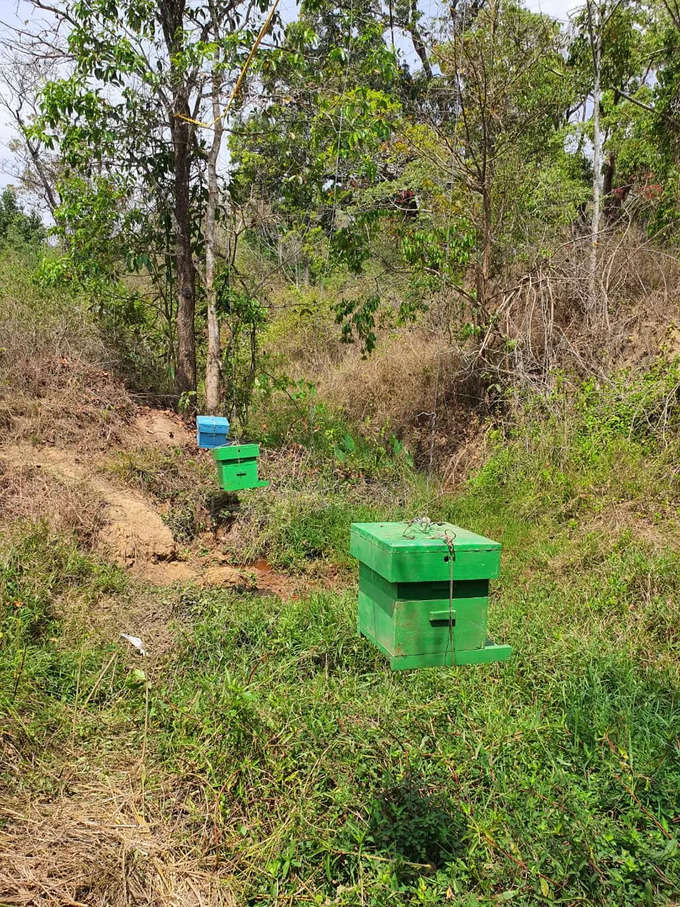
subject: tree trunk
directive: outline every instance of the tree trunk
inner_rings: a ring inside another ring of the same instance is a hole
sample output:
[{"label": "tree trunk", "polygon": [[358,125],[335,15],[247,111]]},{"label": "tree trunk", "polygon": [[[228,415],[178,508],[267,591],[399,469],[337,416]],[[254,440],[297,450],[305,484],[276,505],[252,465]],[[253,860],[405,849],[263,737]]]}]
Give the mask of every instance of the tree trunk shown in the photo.
[{"label": "tree trunk", "polygon": [[173,145],[174,163],[174,197],[175,257],[177,276],[177,368],[174,387],[179,395],[196,390],[195,310],[195,272],[191,239],[190,187],[192,154],[191,144],[192,128],[187,119],[190,115],[189,104],[189,88],[186,83],[187,77],[182,65],[183,29],[185,24],[186,0],[158,0],[158,6],[166,47],[170,61],[172,81],[172,109],[168,110]]},{"label": "tree trunk", "polygon": [[610,151],[604,165],[603,180],[603,193],[604,217],[606,223],[613,223],[619,218],[621,211],[621,199],[613,191],[614,178],[616,173],[616,154]]},{"label": "tree trunk", "polygon": [[410,33],[413,46],[420,59],[424,73],[428,81],[432,81],[433,73],[429,59],[426,46],[417,25],[415,7],[412,11],[411,21],[408,26],[408,30]]},{"label": "tree trunk", "polygon": [[602,136],[600,127],[601,77],[601,24],[599,12],[596,22],[593,18],[591,3],[588,7],[591,44],[593,59],[593,206],[591,224],[591,237],[589,271],[588,307],[591,318],[598,318],[602,315],[607,316],[600,299],[599,284],[599,239],[601,219],[602,195]]},{"label": "tree trunk", "polygon": [[491,273],[492,229],[492,223],[491,200],[488,186],[482,186],[482,211],[483,221],[482,226],[483,234],[482,260],[477,273],[477,295],[478,311],[477,315],[479,323],[483,323],[488,315],[487,304],[489,293],[489,284]]},{"label": "tree trunk", "polygon": [[[177,327],[178,359],[175,383],[177,394],[196,391],[195,310],[195,272],[191,242],[190,209],[190,124],[176,115],[172,129],[174,152],[174,214],[176,235],[175,252],[177,275]],[[189,114],[186,98],[176,98],[177,113]]]},{"label": "tree trunk", "polygon": [[48,177],[45,169],[42,164],[39,148],[36,142],[32,141],[29,135],[19,109],[14,111],[15,118],[39,181],[42,187],[45,200],[53,217],[56,210],[59,205],[59,201],[56,189]]},{"label": "tree trunk", "polygon": [[205,285],[207,304],[207,353],[205,386],[206,394],[206,409],[209,414],[217,414],[220,409],[222,394],[220,330],[217,309],[217,300],[215,284],[215,267],[217,240],[217,221],[216,217],[218,200],[217,162],[224,132],[223,122],[220,113],[220,104],[222,79],[220,71],[217,67],[212,76],[212,107],[215,120],[213,139],[207,162],[207,182],[208,194],[205,225]]},{"label": "tree trunk", "polygon": [[610,152],[603,166],[603,188],[602,192],[604,200],[605,206],[606,207],[608,197],[611,195],[616,168],[616,158],[614,153]]}]

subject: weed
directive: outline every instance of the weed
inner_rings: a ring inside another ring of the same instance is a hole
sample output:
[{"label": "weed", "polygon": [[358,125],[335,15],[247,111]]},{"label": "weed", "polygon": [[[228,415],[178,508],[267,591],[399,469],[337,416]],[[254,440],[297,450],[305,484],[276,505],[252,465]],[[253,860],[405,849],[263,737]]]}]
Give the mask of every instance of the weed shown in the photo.
[{"label": "weed", "polygon": [[648,669],[625,651],[608,651],[598,628],[584,627],[565,633],[574,616],[565,612],[557,623],[548,620],[556,605],[539,579],[529,593],[505,587],[495,610],[503,614],[504,636],[519,644],[518,656],[508,664],[479,671],[425,671],[395,675],[354,631],[355,595],[322,594],[284,606],[272,599],[211,593],[194,602],[195,629],[186,641],[151,712],[163,770],[204,779],[207,799],[219,805],[219,855],[244,882],[247,903],[270,897],[293,897],[302,888],[338,904],[437,904],[472,893],[484,902],[512,889],[520,901],[582,898],[591,903],[639,903],[644,897],[670,895],[679,882],[674,834],[680,766],[675,745],[680,726],[677,676],[663,669]]},{"label": "weed", "polygon": [[0,558],[0,721],[6,736],[1,735],[5,780],[9,781],[28,763],[38,758],[47,745],[52,752],[74,727],[71,710],[78,707],[79,690],[89,690],[84,717],[91,733],[97,726],[90,723],[90,717],[108,698],[117,696],[122,684],[122,671],[112,664],[111,681],[106,687],[96,685],[97,676],[111,655],[110,647],[88,639],[84,634],[71,638],[62,636],[63,625],[56,606],[60,598],[75,593],[89,604],[109,595],[123,594],[128,582],[120,569],[98,562],[78,550],[71,539],[53,535],[45,523],[29,526],[5,547]]},{"label": "weed", "polygon": [[[177,646],[144,692],[117,675],[111,688],[96,690],[76,723],[78,735],[100,747],[113,747],[125,715],[127,732],[141,749],[148,694],[148,804],[170,822],[181,816],[187,847],[197,845],[233,878],[241,903],[326,903],[345,907],[458,903],[574,903],[630,905],[670,903],[680,887],[678,832],[680,820],[680,685],[679,648],[680,554],[673,543],[677,529],[674,473],[666,467],[676,450],[673,418],[631,431],[630,406],[610,425],[593,416],[607,391],[584,390],[583,401],[547,415],[537,406],[521,427],[489,438],[490,457],[462,494],[451,498],[406,470],[353,472],[331,455],[293,445],[265,456],[262,469],[280,477],[270,493],[248,496],[228,538],[235,556],[264,552],[276,563],[307,570],[318,558],[344,565],[350,521],[421,515],[451,520],[498,539],[505,546],[501,578],[492,584],[490,634],[515,646],[512,660],[482,667],[390,673],[382,656],[356,633],[356,588],[350,577],[343,592],[324,590],[284,604],[275,597],[189,587],[179,597],[187,625]],[[41,529],[8,549],[2,561],[1,695],[9,732],[1,739],[30,758],[70,733],[78,689],[92,690],[106,660],[105,650],[62,638],[55,604],[66,592],[90,597],[123,594],[120,576]],[[166,501],[183,480],[171,462],[163,476],[136,460],[136,481]],[[155,802],[153,791],[172,778],[173,800]],[[3,772],[17,786],[18,774],[8,756]]]}]

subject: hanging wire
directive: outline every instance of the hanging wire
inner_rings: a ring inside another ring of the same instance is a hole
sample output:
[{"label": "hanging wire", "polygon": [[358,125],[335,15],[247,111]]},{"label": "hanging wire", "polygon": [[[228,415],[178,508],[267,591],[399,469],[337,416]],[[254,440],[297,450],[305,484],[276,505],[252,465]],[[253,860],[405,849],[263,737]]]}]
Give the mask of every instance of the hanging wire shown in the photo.
[{"label": "hanging wire", "polygon": [[[449,651],[455,657],[454,625],[455,623],[453,607],[454,591],[454,573],[456,532],[444,523],[438,523],[431,520],[426,516],[420,516],[407,521],[403,533],[403,537],[412,540],[416,538],[417,531],[433,540],[442,540],[448,548],[449,579],[448,600],[448,635],[447,644],[444,655],[446,661]],[[444,527],[440,534],[433,534],[437,529]]]},{"label": "hanging wire", "polygon": [[240,71],[224,111],[213,119],[209,124],[192,118],[177,112],[174,116],[199,127],[208,129],[213,128],[218,121],[226,117],[239,91],[244,78],[248,70],[249,66],[270,26],[280,1],[281,0],[274,0],[273,5],[255,40],[247,57]]}]

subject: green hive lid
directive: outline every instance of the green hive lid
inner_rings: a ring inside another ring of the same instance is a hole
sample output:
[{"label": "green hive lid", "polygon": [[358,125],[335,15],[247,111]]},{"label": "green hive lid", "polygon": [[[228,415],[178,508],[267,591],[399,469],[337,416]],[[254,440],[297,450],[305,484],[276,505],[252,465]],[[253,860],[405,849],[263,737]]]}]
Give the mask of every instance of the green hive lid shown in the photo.
[{"label": "green hive lid", "polygon": [[390,582],[429,582],[449,579],[450,573],[449,549],[443,537],[447,532],[454,537],[454,580],[486,579],[498,576],[500,565],[500,543],[449,523],[433,524],[426,530],[405,522],[384,522],[380,523],[353,523],[351,529],[350,553]]},{"label": "green hive lid", "polygon": [[254,459],[259,456],[259,445],[256,443],[247,443],[245,444],[229,444],[214,448],[212,454],[215,461]]}]

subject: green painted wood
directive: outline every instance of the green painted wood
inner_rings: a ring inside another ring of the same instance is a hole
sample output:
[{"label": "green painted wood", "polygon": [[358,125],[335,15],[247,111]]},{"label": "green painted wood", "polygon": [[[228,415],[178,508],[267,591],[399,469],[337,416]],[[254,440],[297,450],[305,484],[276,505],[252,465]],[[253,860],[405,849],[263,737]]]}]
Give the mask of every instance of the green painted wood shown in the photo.
[{"label": "green painted wood", "polygon": [[219,463],[217,467],[219,484],[224,491],[236,491],[267,486],[269,482],[259,479],[258,474],[257,461],[242,461],[244,462]]},{"label": "green painted wood", "polygon": [[247,483],[258,481],[258,465],[256,460],[250,461],[222,462],[217,464],[218,479],[221,484],[231,484],[243,481]]},{"label": "green painted wood", "polygon": [[249,443],[245,444],[229,444],[214,448],[212,451],[212,456],[216,462],[236,460],[241,460],[256,459],[259,455],[259,445],[255,443]]},{"label": "green painted wood", "polygon": [[247,444],[235,444],[227,445],[213,449],[212,454],[216,464],[218,475],[218,482],[223,490],[233,492],[253,488],[269,486],[269,482],[258,478],[258,466],[259,445],[254,443]]},{"label": "green painted wood", "polygon": [[455,663],[455,652],[449,651],[416,655],[396,656],[389,657],[391,670],[401,670],[418,669],[429,667],[453,666]]},{"label": "green painted wood", "polygon": [[[486,638],[489,574],[497,575],[500,544],[452,526],[436,527],[433,534],[443,534],[444,529],[455,532],[453,600],[449,601],[450,561],[446,561],[445,579],[441,574],[439,559],[442,555],[440,543],[448,555],[448,548],[443,540],[430,538],[426,545],[421,538],[411,539],[404,535],[406,524],[352,524],[351,553],[359,558],[359,597],[357,617],[357,630],[390,659],[390,665],[395,670],[441,665],[484,663],[509,657],[511,647],[494,645]],[[459,575],[460,560],[467,555],[465,570]],[[416,550],[409,553],[409,546]]]},{"label": "green painted wood", "polygon": [[499,576],[501,544],[449,523],[438,524],[430,533],[423,533],[415,527],[411,528],[404,522],[386,523],[352,523],[350,538],[350,553],[391,582],[419,582],[448,580],[450,555],[447,545],[441,536],[446,532],[454,534],[455,575],[458,580],[492,578]]},{"label": "green painted wood", "polygon": [[455,616],[456,612],[449,607],[439,610],[429,611],[428,616],[430,623],[435,623],[446,622],[450,624],[455,624]]},{"label": "green painted wood", "polygon": [[[449,619],[432,621],[429,618],[432,601],[414,600],[416,601],[395,601],[393,613],[393,635],[394,641],[392,652],[393,656],[434,654],[440,652],[446,652],[455,648],[456,625],[455,611],[452,615],[452,627],[449,623]],[[437,602],[437,612],[448,611],[448,601],[446,602]]]},{"label": "green painted wood", "polygon": [[510,645],[498,645],[489,640],[483,648],[476,650],[456,651],[455,656],[455,665],[474,664],[483,664],[507,660],[512,654],[513,650]]}]

